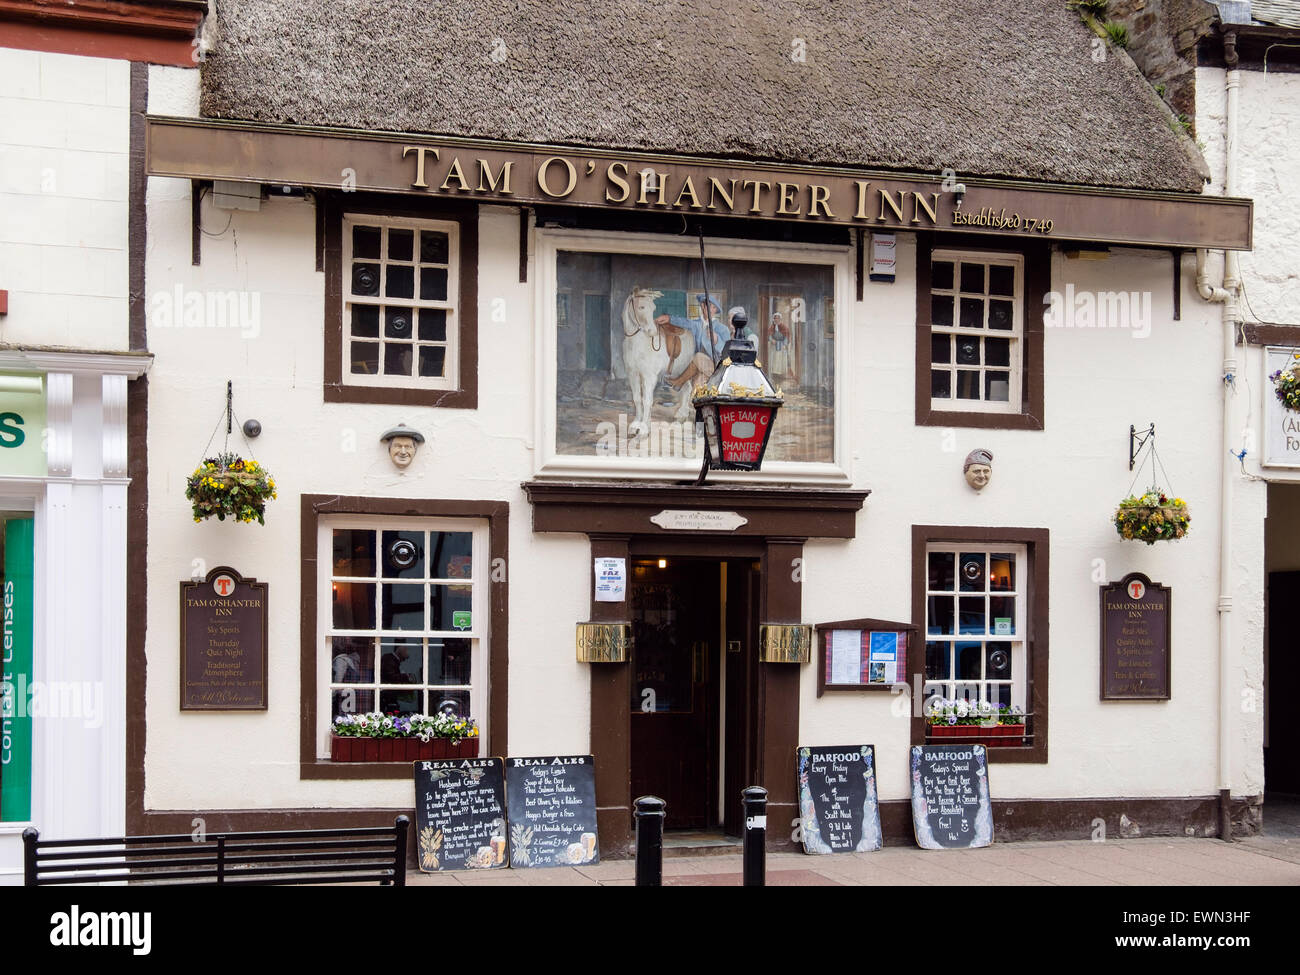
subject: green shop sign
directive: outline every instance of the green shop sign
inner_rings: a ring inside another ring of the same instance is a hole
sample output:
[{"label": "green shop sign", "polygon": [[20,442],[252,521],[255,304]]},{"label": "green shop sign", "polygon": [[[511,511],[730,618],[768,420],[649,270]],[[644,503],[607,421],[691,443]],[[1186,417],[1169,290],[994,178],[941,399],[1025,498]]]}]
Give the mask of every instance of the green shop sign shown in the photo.
[{"label": "green shop sign", "polygon": [[3,602],[3,681],[0,688],[0,822],[30,821],[32,782],[32,717],[26,693],[33,681],[32,610],[34,521],[29,517],[8,519],[4,526],[3,582],[0,586]]},{"label": "green shop sign", "polygon": [[39,375],[17,374],[0,374],[0,475],[27,475],[42,476],[47,473],[46,406],[43,376]]}]

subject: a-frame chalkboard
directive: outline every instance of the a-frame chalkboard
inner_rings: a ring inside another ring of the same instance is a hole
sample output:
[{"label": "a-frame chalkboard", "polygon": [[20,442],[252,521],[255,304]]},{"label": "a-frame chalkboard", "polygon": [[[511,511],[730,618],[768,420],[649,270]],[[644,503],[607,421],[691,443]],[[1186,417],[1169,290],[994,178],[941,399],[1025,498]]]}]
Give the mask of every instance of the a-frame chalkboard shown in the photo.
[{"label": "a-frame chalkboard", "polygon": [[798,747],[796,769],[800,808],[800,833],[805,853],[810,854],[874,851],[883,846],[877,797],[873,746],[869,745]]},{"label": "a-frame chalkboard", "polygon": [[916,841],[923,849],[972,848],[989,846],[994,841],[986,747],[976,744],[938,746],[915,746],[911,749],[912,811]]}]

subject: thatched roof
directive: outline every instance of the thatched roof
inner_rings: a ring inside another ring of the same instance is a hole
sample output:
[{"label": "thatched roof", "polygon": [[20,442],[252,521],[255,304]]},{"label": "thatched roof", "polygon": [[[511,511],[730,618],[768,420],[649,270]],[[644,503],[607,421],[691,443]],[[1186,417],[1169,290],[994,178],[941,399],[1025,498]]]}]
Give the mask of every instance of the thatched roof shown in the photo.
[{"label": "thatched roof", "polygon": [[1061,0],[998,4],[982,0],[907,0],[829,4],[815,0],[607,0],[599,5],[556,0],[341,0],[299,4],[280,0],[220,0],[210,29],[214,47],[203,65],[202,114],[210,117],[767,160],[1007,177],[1056,182],[1200,192],[1205,165],[1127,55],[1102,43]]}]

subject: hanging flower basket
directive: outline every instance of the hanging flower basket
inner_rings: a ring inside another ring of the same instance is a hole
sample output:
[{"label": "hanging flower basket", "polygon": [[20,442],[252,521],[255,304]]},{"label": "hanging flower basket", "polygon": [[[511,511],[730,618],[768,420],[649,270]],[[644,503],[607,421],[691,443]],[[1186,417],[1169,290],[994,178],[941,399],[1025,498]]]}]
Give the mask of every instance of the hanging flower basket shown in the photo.
[{"label": "hanging flower basket", "polygon": [[1286,369],[1277,371],[1270,375],[1270,379],[1274,384],[1276,396],[1285,408],[1289,410],[1300,412],[1300,362],[1295,362]]},{"label": "hanging flower basket", "polygon": [[1157,541],[1181,539],[1187,534],[1190,518],[1186,504],[1181,498],[1169,498],[1158,488],[1153,488],[1140,496],[1131,496],[1121,501],[1113,519],[1118,534],[1125,540],[1139,540],[1151,545]]},{"label": "hanging flower basket", "polygon": [[213,516],[223,522],[228,516],[237,521],[264,524],[264,513],[267,502],[276,498],[275,481],[271,475],[254,460],[244,460],[234,453],[223,453],[207,459],[187,478],[186,496],[192,503],[194,519],[196,523]]}]

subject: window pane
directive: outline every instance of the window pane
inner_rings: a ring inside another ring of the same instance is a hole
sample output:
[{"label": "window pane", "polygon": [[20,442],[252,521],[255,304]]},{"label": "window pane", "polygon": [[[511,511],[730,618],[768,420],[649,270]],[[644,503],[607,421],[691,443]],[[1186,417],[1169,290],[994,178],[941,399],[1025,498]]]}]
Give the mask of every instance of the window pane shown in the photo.
[{"label": "window pane", "polygon": [[431,689],[428,693],[428,714],[446,710],[462,717],[478,717],[470,713],[470,692],[466,690],[451,690]]},{"label": "window pane", "polygon": [[960,326],[967,328],[983,328],[984,303],[981,299],[969,298],[961,298],[961,315]]},{"label": "window pane", "polygon": [[990,591],[1015,591],[1015,555],[1010,553],[991,553],[990,558]]},{"label": "window pane", "polygon": [[374,678],[374,641],[367,637],[332,637],[331,648],[333,653],[331,682],[337,684],[372,683]]},{"label": "window pane", "polygon": [[407,376],[411,375],[412,349],[411,345],[406,343],[386,344],[384,351],[384,371],[386,375],[402,375]]},{"label": "window pane", "polygon": [[380,690],[379,695],[380,704],[379,710],[388,715],[407,715],[422,712],[423,694],[420,690]]},{"label": "window pane", "polygon": [[423,594],[424,587],[418,584],[383,584],[382,628],[388,630],[424,630]]},{"label": "window pane", "polygon": [[931,299],[931,325],[939,327],[951,327],[953,323],[953,300],[952,296],[933,295]]},{"label": "window pane", "polygon": [[954,602],[953,597],[931,596],[927,598],[928,610],[927,633],[931,635],[952,635],[954,631]]},{"label": "window pane", "polygon": [[421,531],[390,531],[382,532],[383,575],[387,578],[426,579],[425,544],[425,533]]},{"label": "window pane", "polygon": [[425,230],[420,233],[420,262],[448,264],[449,252],[449,239],[448,234],[438,231],[431,231]]},{"label": "window pane", "polygon": [[980,365],[980,347],[981,343],[978,338],[967,336],[960,336],[957,340],[957,363],[963,365]]},{"label": "window pane", "polygon": [[952,378],[951,372],[947,370],[932,370],[931,378],[932,382],[931,396],[935,398],[950,398]]},{"label": "window pane", "polygon": [[382,638],[380,642],[380,684],[422,684],[422,640],[417,638]]},{"label": "window pane", "polygon": [[472,593],[466,590],[471,588],[463,585],[452,586],[435,584],[430,587],[430,630],[466,630],[471,628],[473,624],[471,613],[472,607]]},{"label": "window pane", "polygon": [[949,652],[950,644],[943,642],[931,641],[926,643],[926,679],[942,680],[950,678],[950,665]]},{"label": "window pane", "polygon": [[989,701],[998,706],[1005,705],[1009,708],[1012,704],[1012,686],[1009,684],[993,684],[988,686]]},{"label": "window pane", "polygon": [[336,529],[333,533],[333,574],[337,576],[375,577],[375,532],[370,530]]},{"label": "window pane", "polygon": [[932,265],[931,273],[932,285],[933,289],[952,290],[954,269],[952,262],[942,261],[934,261]]},{"label": "window pane", "polygon": [[336,718],[343,715],[352,714],[367,713],[374,710],[374,690],[348,688],[341,690],[332,691],[332,717]]},{"label": "window pane", "polygon": [[980,373],[976,371],[960,370],[957,375],[957,397],[961,399],[980,400]]},{"label": "window pane", "polygon": [[413,245],[414,231],[407,229],[399,229],[395,228],[389,230],[388,244],[389,242],[388,256],[390,260],[401,261],[411,261],[413,257]]},{"label": "window pane", "polygon": [[352,269],[352,294],[360,296],[379,296],[379,278],[380,270],[379,265],[366,263],[354,262]]},{"label": "window pane", "polygon": [[431,638],[428,642],[428,682],[433,685],[440,684],[469,684],[471,677],[471,641],[467,639],[453,638]]},{"label": "window pane", "polygon": [[472,534],[468,532],[431,532],[430,551],[431,577],[438,578],[470,579],[472,575]]},{"label": "window pane", "polygon": [[395,308],[391,307],[385,309],[385,323],[384,334],[386,338],[409,339],[411,334],[412,316],[412,309],[399,307]]},{"label": "window pane", "polygon": [[1009,644],[989,643],[986,647],[986,673],[989,678],[1008,679],[1012,678],[1012,659],[1011,648]]},{"label": "window pane", "polygon": [[419,314],[419,339],[423,341],[446,341],[447,335],[447,312],[442,309],[420,309]]},{"label": "window pane", "polygon": [[375,584],[336,582],[333,585],[333,608],[332,617],[334,629],[363,630],[373,629],[375,624]]},{"label": "window pane", "polygon": [[1010,382],[1010,373],[1005,371],[991,371],[986,374],[985,399],[989,401],[1002,402],[1009,402]]},{"label": "window pane", "polygon": [[425,300],[446,300],[448,289],[448,273],[446,268],[426,268],[421,268],[420,277],[420,299]]},{"label": "window pane", "polygon": [[991,300],[989,304],[989,325],[990,329],[1010,330],[1014,327],[1013,303],[1005,301]]},{"label": "window pane", "polygon": [[372,305],[352,305],[351,310],[351,328],[353,336],[365,338],[379,338],[379,307]]},{"label": "window pane", "polygon": [[938,364],[951,363],[951,337],[946,334],[937,334],[931,336],[931,362]]},{"label": "window pane", "polygon": [[981,552],[962,552],[959,560],[960,568],[960,589],[964,592],[985,592],[985,554]]},{"label": "window pane", "polygon": [[961,263],[961,291],[966,292],[983,293],[985,289],[985,266],[980,264]]},{"label": "window pane", "polygon": [[985,351],[985,360],[987,365],[996,366],[1007,366],[1011,363],[1009,359],[1010,353],[1010,340],[1003,338],[991,338],[984,339]]},{"label": "window pane", "polygon": [[998,636],[1010,636],[1016,634],[1015,608],[1015,597],[995,597],[990,598],[989,605],[990,627],[989,633]]},{"label": "window pane", "polygon": [[998,265],[991,265],[989,269],[989,293],[995,295],[1014,296],[1014,267]]},{"label": "window pane", "polygon": [[972,634],[985,635],[987,631],[985,617],[985,602],[983,596],[974,598],[968,597],[959,600],[960,618],[960,633],[965,634]]},{"label": "window pane", "polygon": [[378,374],[379,348],[379,343],[357,342],[351,342],[351,373],[373,375]]},{"label": "window pane", "polygon": [[378,259],[380,255],[380,240],[381,232],[379,227],[353,226],[353,257],[358,258]]},{"label": "window pane", "polygon": [[414,268],[409,266],[389,265],[386,272],[387,276],[385,290],[385,296],[392,298],[412,298],[414,294]]},{"label": "window pane", "polygon": [[[956,652],[957,680],[978,680],[982,675],[982,664],[983,644],[979,642],[960,642],[955,645]],[[977,694],[973,693],[969,695],[971,699],[977,698]]]},{"label": "window pane", "polygon": [[952,591],[954,587],[954,554],[950,552],[931,552],[928,556],[928,589],[935,591]]},{"label": "window pane", "polygon": [[419,351],[419,376],[424,377],[441,377],[445,375],[446,346],[429,346],[421,345]]}]

